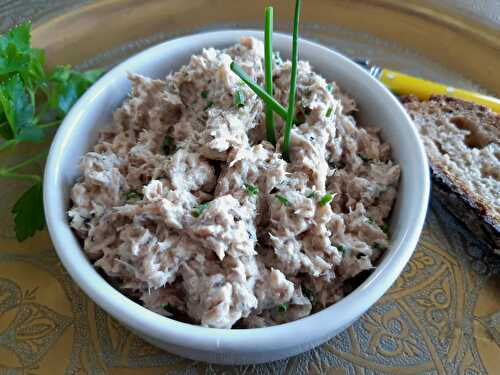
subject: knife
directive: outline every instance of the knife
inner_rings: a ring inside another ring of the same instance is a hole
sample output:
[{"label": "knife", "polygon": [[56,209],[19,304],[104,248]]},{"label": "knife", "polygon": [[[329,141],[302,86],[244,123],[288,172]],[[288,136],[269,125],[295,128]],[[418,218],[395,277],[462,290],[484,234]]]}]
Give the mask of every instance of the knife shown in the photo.
[{"label": "knife", "polygon": [[411,76],[397,71],[384,68],[374,65],[368,60],[356,59],[354,61],[367,70],[371,75],[379,80],[396,95],[414,95],[421,100],[427,100],[432,95],[437,94],[450,96],[469,101],[491,108],[495,113],[500,113],[500,100],[494,97],[489,96],[466,90],[452,87],[447,85],[434,82]]}]

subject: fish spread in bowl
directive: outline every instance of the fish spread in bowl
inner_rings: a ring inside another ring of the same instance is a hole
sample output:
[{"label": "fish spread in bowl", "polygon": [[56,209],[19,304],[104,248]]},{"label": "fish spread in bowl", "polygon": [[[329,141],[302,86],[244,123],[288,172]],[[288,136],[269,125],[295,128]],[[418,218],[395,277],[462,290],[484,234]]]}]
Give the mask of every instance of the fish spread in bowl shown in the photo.
[{"label": "fish spread in bowl", "polygon": [[[397,194],[400,169],[391,159],[390,146],[381,140],[376,127],[360,127],[355,120],[356,104],[332,82],[328,83],[304,61],[298,63],[296,116],[297,124],[292,131],[289,163],[283,160],[279,148],[266,141],[264,103],[229,68],[234,60],[260,85],[264,79],[262,42],[246,36],[237,44],[224,50],[208,48],[191,58],[187,64],[161,81],[131,74],[132,91],[121,107],[116,110],[112,125],[103,129],[93,150],[84,155],[80,163],[81,175],[71,189],[70,224],[83,243],[84,251],[95,267],[101,270],[115,287],[157,313],[209,327],[264,327],[298,319],[333,304],[352,290],[354,277],[371,268],[389,244],[387,221]],[[287,103],[291,64],[276,57],[273,72],[274,97],[282,104]],[[276,116],[278,139],[282,134],[284,123]]]}]

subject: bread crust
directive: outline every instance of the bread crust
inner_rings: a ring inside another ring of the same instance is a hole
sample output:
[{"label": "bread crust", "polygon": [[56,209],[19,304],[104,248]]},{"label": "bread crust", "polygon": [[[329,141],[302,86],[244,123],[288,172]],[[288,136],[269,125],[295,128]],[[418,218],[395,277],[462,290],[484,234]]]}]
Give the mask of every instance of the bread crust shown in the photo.
[{"label": "bread crust", "polygon": [[[432,191],[434,196],[441,201],[444,206],[476,236],[498,254],[500,247],[500,218],[493,212],[492,202],[488,202],[471,192],[463,181],[450,174],[438,160],[428,153],[432,179],[433,180]],[[420,102],[417,97],[410,96],[402,97],[401,101],[414,121],[418,114],[425,114],[426,111],[439,109],[448,115],[457,115],[474,118],[473,120],[479,122],[484,130],[493,133],[494,139],[499,139],[500,125],[500,116],[486,107],[451,97],[437,95],[431,97],[428,101]]]}]

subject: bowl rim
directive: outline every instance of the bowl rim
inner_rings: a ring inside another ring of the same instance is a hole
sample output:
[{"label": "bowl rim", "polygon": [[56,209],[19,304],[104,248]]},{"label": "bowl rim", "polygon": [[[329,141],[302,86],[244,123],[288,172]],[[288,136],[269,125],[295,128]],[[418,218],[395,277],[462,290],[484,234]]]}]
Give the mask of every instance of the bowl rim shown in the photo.
[{"label": "bowl rim", "polygon": [[[66,220],[55,207],[61,206],[67,208],[63,193],[57,189],[57,181],[61,179],[62,157],[64,148],[68,141],[68,131],[91,106],[93,101],[106,86],[124,72],[125,68],[145,57],[165,50],[170,44],[187,42],[197,38],[232,38],[236,41],[240,36],[247,35],[263,38],[263,31],[248,29],[226,29],[218,31],[201,32],[171,39],[148,48],[130,57],[113,68],[97,81],[74,105],[60,126],[52,142],[45,168],[43,190],[44,207],[47,225],[52,242],[61,261],[72,278],[94,302],[115,318],[131,328],[151,338],[164,342],[169,342],[177,346],[206,351],[231,351],[236,352],[255,351],[257,342],[259,351],[291,348],[297,345],[302,336],[319,340],[328,338],[331,331],[346,326],[372,306],[390,287],[401,273],[414,251],[424,224],[429,197],[430,183],[427,160],[424,147],[411,120],[397,99],[375,78],[342,54],[315,42],[300,38],[300,45],[307,44],[311,47],[334,56],[338,63],[347,65],[366,80],[368,85],[376,85],[380,91],[388,94],[388,101],[405,121],[406,129],[415,140],[414,156],[418,162],[420,182],[417,198],[421,203],[413,214],[413,228],[407,228],[393,255],[384,258],[364,282],[349,294],[329,307],[301,319],[270,327],[247,329],[221,329],[204,327],[181,322],[159,315],[130,299],[111,286],[94,268],[84,254],[81,245],[74,246],[75,238]],[[274,33],[273,39],[291,39],[290,34]],[[81,260],[82,255],[86,261],[84,265],[74,261],[76,256]],[[338,314],[347,310],[350,314]]]}]

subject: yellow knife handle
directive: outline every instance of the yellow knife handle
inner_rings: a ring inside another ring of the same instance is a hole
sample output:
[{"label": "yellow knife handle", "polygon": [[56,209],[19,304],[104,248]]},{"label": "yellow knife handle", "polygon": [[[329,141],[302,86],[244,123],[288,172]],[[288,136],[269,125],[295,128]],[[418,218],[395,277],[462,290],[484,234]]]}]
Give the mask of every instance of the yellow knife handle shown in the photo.
[{"label": "yellow knife handle", "polygon": [[500,100],[496,98],[465,90],[456,88],[407,75],[400,72],[386,69],[382,69],[378,78],[383,83],[392,91],[398,95],[407,95],[412,94],[416,96],[421,100],[427,100],[432,94],[446,95],[469,101],[489,107],[495,112],[500,113]]}]

